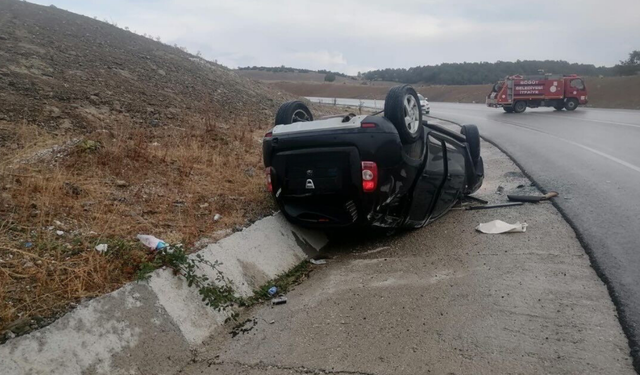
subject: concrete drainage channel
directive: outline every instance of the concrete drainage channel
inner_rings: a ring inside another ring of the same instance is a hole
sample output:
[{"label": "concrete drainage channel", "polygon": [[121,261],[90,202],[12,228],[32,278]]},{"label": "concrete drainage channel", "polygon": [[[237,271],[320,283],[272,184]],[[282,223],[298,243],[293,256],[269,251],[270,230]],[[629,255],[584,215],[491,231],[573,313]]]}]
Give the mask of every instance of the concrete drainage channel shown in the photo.
[{"label": "concrete drainage channel", "polygon": [[[204,340],[217,332],[228,317],[228,313],[216,311],[204,305],[196,290],[188,287],[183,279],[175,277],[169,270],[157,270],[147,282],[133,282],[116,291],[83,304],[48,327],[9,341],[0,347],[0,373],[4,375],[25,374],[56,374],[65,375],[89,373],[172,374],[192,358],[192,353]],[[316,253],[327,244],[327,239],[323,234],[291,226],[280,213],[261,220],[249,227],[205,248],[199,252],[206,260],[222,262],[219,268],[232,282],[237,292],[244,297],[249,297],[254,289],[294,267]]]}]

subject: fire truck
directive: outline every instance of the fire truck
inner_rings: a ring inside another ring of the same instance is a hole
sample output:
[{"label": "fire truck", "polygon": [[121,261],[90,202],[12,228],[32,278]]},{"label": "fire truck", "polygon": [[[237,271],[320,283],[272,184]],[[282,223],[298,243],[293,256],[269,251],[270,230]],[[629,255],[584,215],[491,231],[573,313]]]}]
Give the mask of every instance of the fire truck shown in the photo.
[{"label": "fire truck", "polygon": [[561,75],[545,74],[528,76],[519,75],[509,76],[494,85],[491,92],[487,97],[486,102],[487,106],[495,108],[501,108],[508,113],[523,113],[527,108],[552,107],[559,111],[563,109],[573,111],[580,105],[588,104],[587,90],[584,79],[574,74],[570,75]]}]

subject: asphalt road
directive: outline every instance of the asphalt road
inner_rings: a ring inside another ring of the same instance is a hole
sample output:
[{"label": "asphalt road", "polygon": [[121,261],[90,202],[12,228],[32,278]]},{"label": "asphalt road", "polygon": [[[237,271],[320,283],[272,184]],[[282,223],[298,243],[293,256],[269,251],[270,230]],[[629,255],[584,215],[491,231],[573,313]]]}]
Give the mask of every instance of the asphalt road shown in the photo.
[{"label": "asphalt road", "polygon": [[521,114],[506,114],[502,110],[488,108],[483,105],[447,103],[431,103],[431,115],[463,124],[472,123],[479,127],[481,135],[504,150],[545,190],[559,191],[560,195],[555,201],[577,232],[591,258],[593,266],[607,285],[620,314],[621,323],[629,339],[636,368],[640,368],[640,196],[640,111],[578,108],[575,112],[558,112],[548,108],[531,110]]}]

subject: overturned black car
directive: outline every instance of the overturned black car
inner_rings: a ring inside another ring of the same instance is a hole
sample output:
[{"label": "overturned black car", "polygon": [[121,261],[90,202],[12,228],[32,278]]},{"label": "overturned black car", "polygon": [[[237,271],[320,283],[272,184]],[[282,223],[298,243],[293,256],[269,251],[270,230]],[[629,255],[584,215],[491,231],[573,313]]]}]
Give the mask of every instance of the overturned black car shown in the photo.
[{"label": "overturned black car", "polygon": [[276,115],[276,126],[263,138],[263,156],[268,187],[286,218],[290,221],[301,226],[326,229],[362,225],[396,228],[400,227],[419,228],[445,214],[461,197],[474,193],[482,184],[484,173],[478,128],[473,125],[463,125],[460,133],[423,121],[418,95],[412,87],[405,85],[392,88],[387,94],[383,115],[358,115],[334,116],[315,120],[307,106],[298,100],[282,104]]}]

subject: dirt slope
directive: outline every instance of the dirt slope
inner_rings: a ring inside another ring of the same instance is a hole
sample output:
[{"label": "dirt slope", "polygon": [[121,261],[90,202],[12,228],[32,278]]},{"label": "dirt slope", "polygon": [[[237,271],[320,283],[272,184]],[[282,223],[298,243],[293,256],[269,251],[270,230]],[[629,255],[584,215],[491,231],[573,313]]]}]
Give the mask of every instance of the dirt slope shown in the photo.
[{"label": "dirt slope", "polygon": [[[191,112],[205,109],[229,116],[245,115],[250,112],[270,113],[277,99],[273,92],[254,82],[238,76],[222,66],[199,59],[178,49],[92,19],[51,7],[43,7],[13,0],[0,0],[0,94],[4,103],[0,110],[0,118],[11,121],[24,120],[38,123],[52,129],[71,126],[75,128],[89,128],[96,111],[122,113],[133,119],[135,123],[148,124],[156,120],[161,123],[169,123],[171,119],[187,116]],[[59,111],[46,109],[54,105]],[[54,111],[57,116],[49,116]]]},{"label": "dirt slope", "polygon": [[[292,97],[177,49],[96,20],[57,9],[13,0],[0,0],[0,342],[48,323],[56,313],[63,313],[73,302],[113,290],[134,278],[155,256],[137,243],[136,233],[152,234],[171,243],[181,242],[189,245],[202,238],[217,238],[274,210],[265,188],[260,146],[261,137],[272,124],[274,111],[280,103]],[[106,254],[94,250],[97,244],[108,244]]]},{"label": "dirt slope", "polygon": [[[590,105],[594,107],[607,108],[617,108],[640,109],[640,75],[631,77],[587,77],[586,81],[589,92]],[[274,88],[284,90],[299,96],[332,97],[370,99],[384,99],[389,87],[396,84],[388,83],[360,84],[356,85],[347,83],[326,83],[281,81],[279,82],[265,82]],[[491,85],[453,85],[447,86],[443,85],[433,86],[417,84],[412,86],[431,101],[475,103],[484,103],[486,95],[490,92]]]}]

